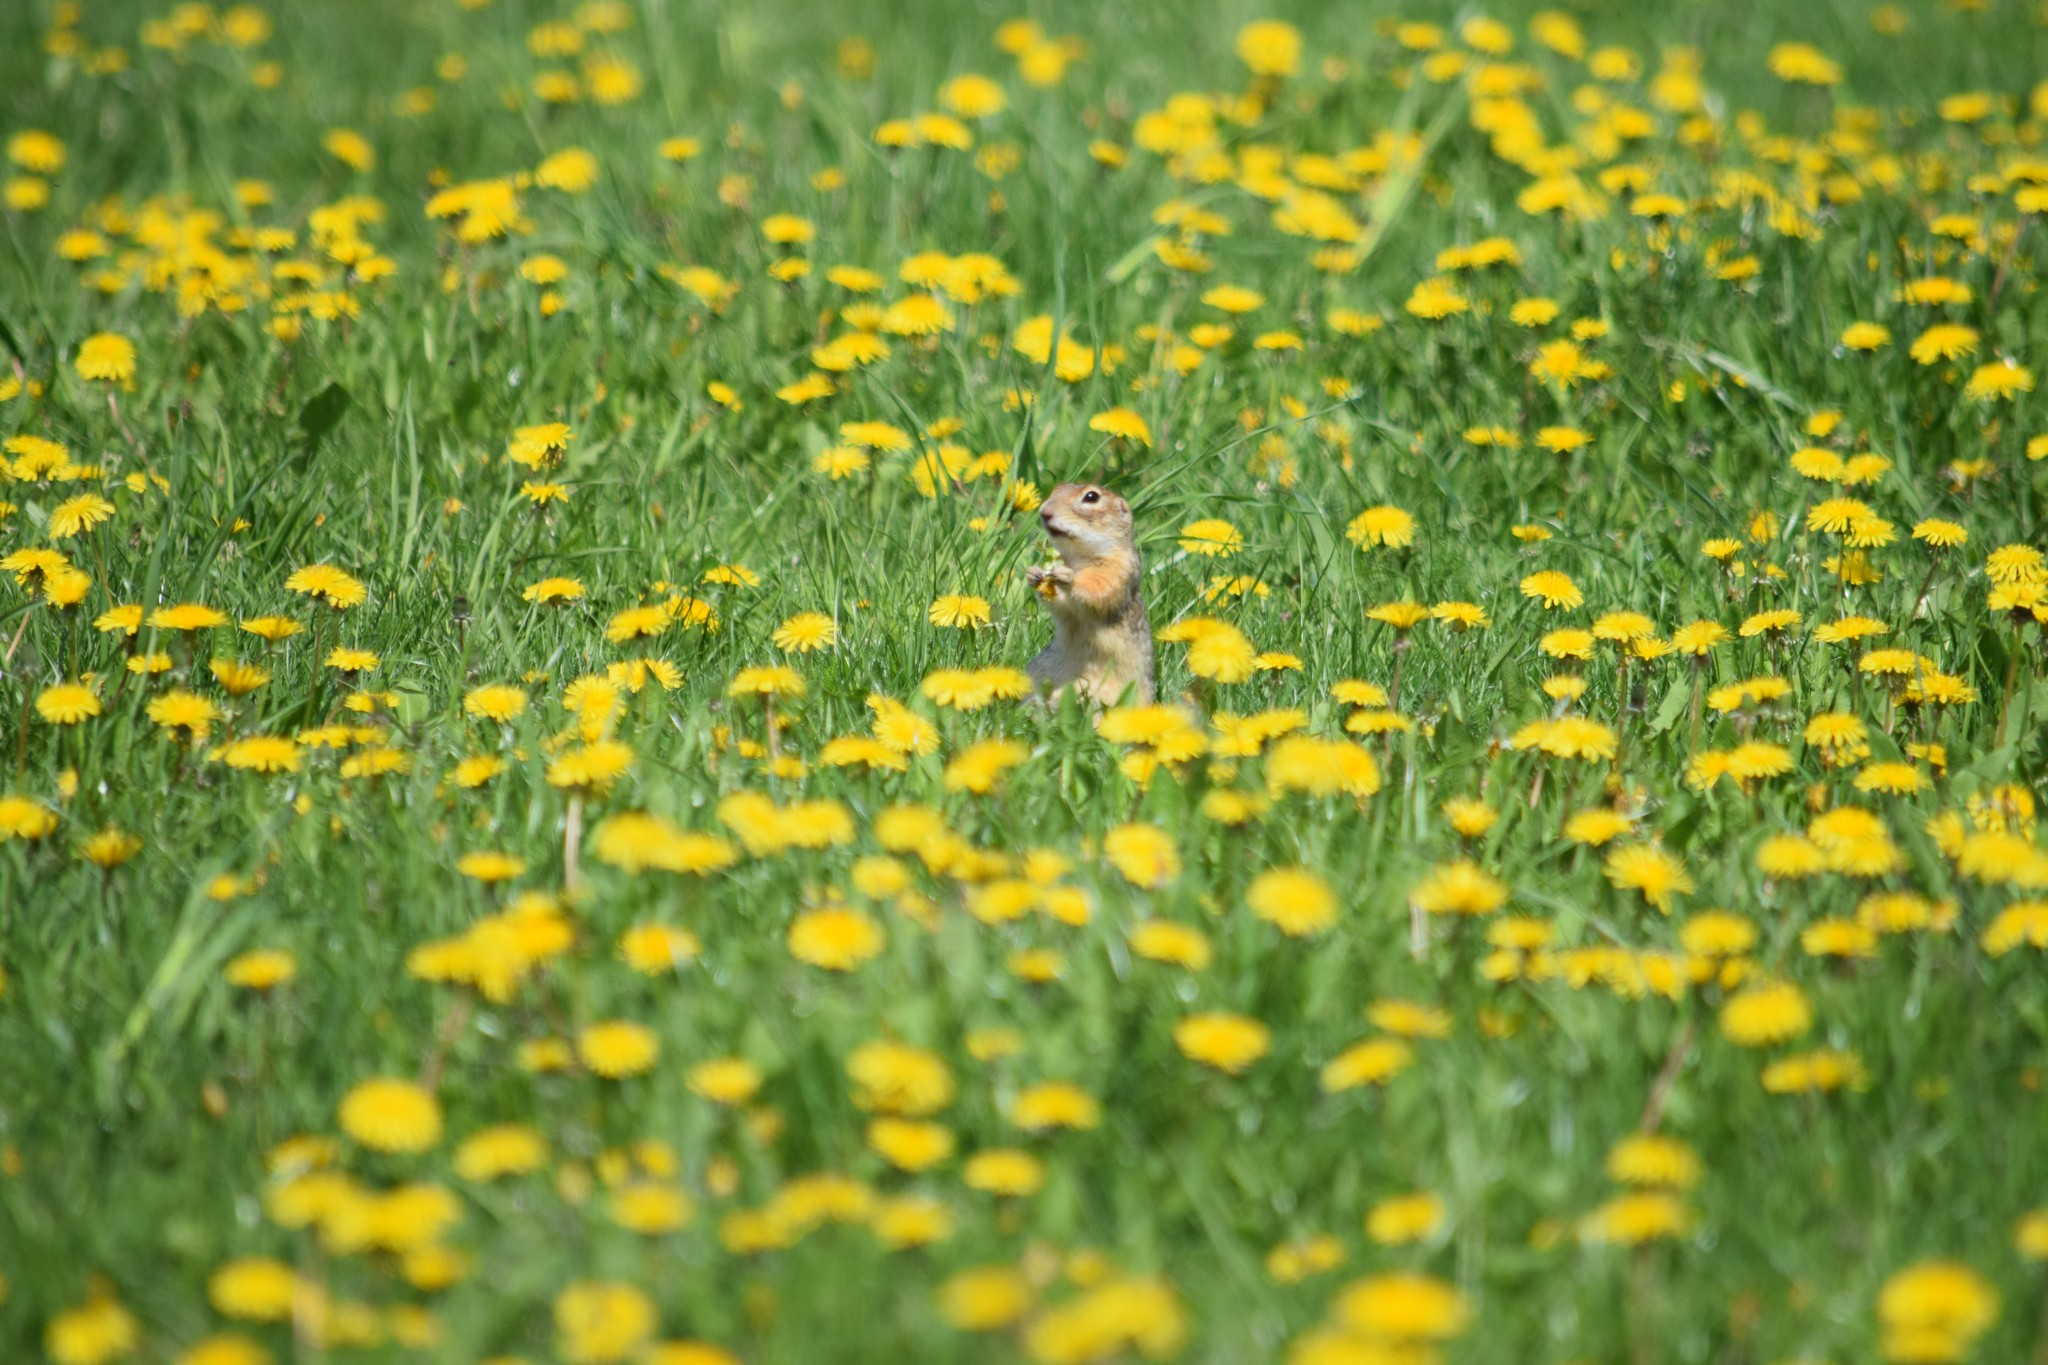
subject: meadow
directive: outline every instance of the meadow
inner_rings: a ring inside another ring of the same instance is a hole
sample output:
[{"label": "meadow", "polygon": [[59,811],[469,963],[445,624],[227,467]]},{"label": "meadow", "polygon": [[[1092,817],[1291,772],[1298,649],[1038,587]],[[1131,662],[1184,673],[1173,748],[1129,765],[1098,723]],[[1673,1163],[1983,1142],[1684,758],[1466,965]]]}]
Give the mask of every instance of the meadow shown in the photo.
[{"label": "meadow", "polygon": [[[1790,5],[1168,5],[482,0],[236,6],[23,0],[0,22],[0,1358],[57,1365],[427,1361],[597,1365],[1168,1360],[1296,1365],[2048,1363],[2048,853],[2039,845],[2048,426],[2036,390],[2048,189],[2048,7],[2005,0]],[[1160,677],[1156,704],[1038,700],[1023,669],[1051,632],[1026,572],[1052,558],[1036,511],[1064,480],[1102,481],[1132,501]]]}]

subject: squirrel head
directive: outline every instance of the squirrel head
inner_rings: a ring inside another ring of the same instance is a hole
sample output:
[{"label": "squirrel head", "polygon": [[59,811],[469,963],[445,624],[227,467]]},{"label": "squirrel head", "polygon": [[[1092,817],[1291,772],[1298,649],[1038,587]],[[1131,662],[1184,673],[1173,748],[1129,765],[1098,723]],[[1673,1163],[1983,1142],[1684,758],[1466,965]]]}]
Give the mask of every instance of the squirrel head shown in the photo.
[{"label": "squirrel head", "polygon": [[1065,562],[1072,565],[1094,561],[1131,548],[1134,542],[1134,520],[1128,502],[1114,492],[1095,484],[1064,483],[1053,489],[1040,508],[1041,523]]}]

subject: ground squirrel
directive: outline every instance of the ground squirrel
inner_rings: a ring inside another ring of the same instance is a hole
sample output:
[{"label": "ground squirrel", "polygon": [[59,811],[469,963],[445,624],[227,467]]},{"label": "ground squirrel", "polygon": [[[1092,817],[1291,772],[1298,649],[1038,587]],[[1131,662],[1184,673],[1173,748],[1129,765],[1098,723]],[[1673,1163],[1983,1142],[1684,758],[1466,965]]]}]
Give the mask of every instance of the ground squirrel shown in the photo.
[{"label": "ground squirrel", "polygon": [[1055,488],[1040,507],[1042,525],[1061,555],[1061,564],[1031,568],[1027,580],[1045,601],[1055,624],[1054,640],[1028,667],[1035,685],[1056,695],[1070,684],[1093,702],[1111,706],[1134,684],[1136,703],[1149,704],[1154,700],[1154,646],[1141,594],[1142,567],[1135,546],[1133,515],[1125,499],[1098,485],[1067,483]]}]

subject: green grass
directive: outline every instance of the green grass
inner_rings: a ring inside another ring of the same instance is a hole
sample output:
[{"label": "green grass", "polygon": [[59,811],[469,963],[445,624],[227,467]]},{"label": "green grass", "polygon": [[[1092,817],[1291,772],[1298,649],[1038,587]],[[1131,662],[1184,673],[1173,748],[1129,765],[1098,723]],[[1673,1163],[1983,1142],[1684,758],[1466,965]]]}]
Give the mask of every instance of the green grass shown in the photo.
[{"label": "green grass", "polygon": [[[1337,155],[1396,132],[1421,149],[1335,197],[1371,233],[1347,271],[1323,271],[1267,202],[1132,144],[1174,92],[1244,92],[1247,6],[1033,10],[1046,33],[1077,35],[1087,55],[1036,89],[992,36],[1004,17],[907,0],[858,21],[809,6],[646,1],[623,34],[589,36],[637,66],[636,99],[547,107],[527,37],[574,7],[283,6],[252,49],[144,39],[169,10],[87,7],[77,53],[48,51],[56,11],[0,14],[0,137],[40,128],[63,141],[47,207],[0,212],[0,352],[33,388],[0,402],[0,434],[59,441],[88,470],[0,484],[0,555],[52,544],[94,580],[61,609],[0,578],[0,787],[57,812],[46,837],[0,839],[0,1357],[40,1359],[47,1329],[103,1276],[157,1362],[234,1329],[283,1360],[325,1359],[315,1333],[231,1321],[208,1306],[207,1278],[225,1262],[267,1255],[377,1313],[422,1304],[438,1339],[338,1347],[334,1359],[558,1359],[552,1304],[576,1280],[644,1289],[666,1338],[713,1341],[746,1360],[999,1360],[1048,1354],[1030,1326],[1084,1291],[1052,1274],[1023,1327],[960,1331],[938,1288],[970,1268],[1098,1252],[1172,1285],[1189,1321],[1182,1360],[1280,1360],[1330,1318],[1342,1289],[1412,1268],[1454,1284],[1473,1308],[1456,1362],[1850,1362],[1880,1358],[1880,1286],[1930,1259],[1967,1263],[2003,1305],[1970,1357],[2040,1360],[2040,1262],[2015,1246],[2015,1225],[2048,1201],[2048,993],[2036,948],[1989,953],[1992,920],[2044,879],[2034,850],[2008,881],[1964,874],[1929,822],[1977,832],[1986,795],[2039,792],[2042,631],[1987,604],[1996,547],[2039,543],[2039,399],[1965,396],[1975,367],[1999,358],[2041,367],[2038,217],[1996,176],[2036,153],[2048,123],[2030,111],[2040,15],[1912,5],[1903,36],[1872,26],[1872,8],[1581,7],[1589,47],[1629,46],[1644,81],[1604,88],[1649,115],[1649,134],[1578,169],[1639,168],[1691,211],[1668,227],[1629,214],[1627,192],[1576,221],[1516,205],[1531,178],[1475,128],[1467,82],[1419,74],[1393,16],[1298,5],[1302,70],[1254,118],[1215,125],[1236,170],[1260,150]],[[1391,684],[1411,732],[1364,739],[1384,782],[1364,799],[1282,796],[1228,828],[1202,809],[1215,789],[1267,790],[1267,764],[1198,759],[1138,784],[1075,710],[1002,702],[970,715],[935,709],[919,688],[933,669],[1023,664],[1050,630],[1022,571],[1044,552],[1022,486],[1100,477],[1129,494],[1153,626],[1217,615],[1299,667],[1228,686],[1196,680],[1183,644],[1160,645],[1161,695],[1345,739],[1347,677]],[[703,875],[629,874],[582,848],[572,946],[502,1001],[418,978],[407,959],[521,894],[566,892],[570,798],[546,779],[571,719],[563,689],[622,660],[660,659],[676,690],[649,683],[615,733],[636,764],[576,816],[587,834],[609,814],[731,836],[715,813],[737,791],[838,802],[852,840]],[[1470,856],[1565,952],[1605,947],[1654,966],[1704,909],[1753,920],[1746,970],[1797,984],[1815,1024],[1794,1042],[1741,1047],[1719,1027],[1731,985],[1687,984],[1673,998],[1564,977],[1486,977],[1488,922],[1439,916],[1411,954],[1409,892],[1435,866]],[[473,1274],[426,1293],[386,1254],[336,1255],[265,1216],[267,1151],[300,1134],[340,1139],[338,1163],[365,1187],[446,1186]],[[906,858],[936,928],[855,888],[855,861],[879,852],[874,821],[897,804],[925,803],[987,855],[1054,850],[1091,921],[982,924],[971,886]],[[882,273],[912,254],[989,252],[1009,269],[1016,297],[952,304],[957,329],[925,342],[891,336],[888,357],[802,407],[775,392],[845,327],[842,263]],[[846,1059],[862,1042],[894,1037],[937,1052],[957,1090],[953,1158],[919,1175],[868,1146]],[[844,1172],[883,1196],[940,1200],[952,1235],[914,1251],[854,1223],[811,1231],[783,1250],[736,1254],[720,1236],[798,1176]],[[1699,1154],[1692,1227],[1631,1250],[1574,1235],[1617,1190],[1607,1152],[1649,1118]],[[1785,607],[1804,614],[1781,638],[1733,638],[1696,670],[1684,659],[1575,667],[1537,642],[1612,610],[1683,625]],[[149,286],[148,203],[298,235],[209,302]],[[1770,880],[1755,861],[1832,805],[1872,809],[1900,851],[1883,876]],[[447,184],[519,174],[582,147],[602,169],[585,193],[521,185],[525,232],[469,245],[427,200]],[[883,122],[938,108],[937,88],[965,71],[995,77],[1009,108],[973,126],[1019,163],[998,180],[965,151],[877,146]],[[1850,612],[1976,689],[1973,703],[1900,709],[1815,628]],[[446,1134],[414,1157],[342,1138],[340,1099],[366,1077],[436,1083]],[[1691,875],[1668,915],[1603,875],[1603,853],[1560,837],[1565,818],[1604,802]],[[1327,1094],[1319,1068],[1375,1029],[1376,1001],[1415,1000],[1450,1016],[1387,1086]],[[695,1218],[642,1237],[607,1212],[606,1151],[668,1143]],[[1850,961],[1814,956],[1801,937],[1878,890],[1954,899],[1949,929],[1889,935]],[[307,748],[296,774],[236,771],[228,740],[375,725],[407,769],[343,777],[345,753]],[[532,1074],[520,1045],[628,1018],[655,1030],[651,1072]],[[819,761],[833,737],[867,732],[871,692],[907,702],[944,737],[900,775]],[[1809,717],[1850,711],[1869,731],[1870,762],[1906,759],[1928,780],[1909,796],[1866,795],[1801,737]],[[1530,41],[1524,5],[1499,12],[1541,82],[1523,98],[1552,148],[1591,123],[1577,64]],[[848,973],[802,963],[785,946],[791,922],[842,897],[874,916],[887,945]],[[1508,745],[1557,707],[1542,682],[1582,671],[1572,713],[1621,732],[1619,761],[1569,763]],[[198,603],[308,628],[273,646],[228,626],[128,638],[93,627],[115,605]],[[1333,887],[1338,923],[1285,939],[1245,904],[1253,877],[1301,865]],[[1846,492],[1895,525],[1864,586],[1826,568],[1819,501]],[[1240,1077],[1180,1052],[1174,1026],[1205,1011],[1250,1015],[1272,1031],[1269,1053]],[[1505,237],[1520,262],[1455,275],[1472,310],[1434,323],[1403,308],[1444,248]],[[493,1124],[529,1123],[548,1138],[546,1169],[489,1185],[462,1179],[461,1141]],[[389,279],[346,278],[309,238],[316,209],[358,195],[382,205],[361,232]],[[778,707],[801,777],[771,776],[760,708],[726,686],[742,667],[785,662],[807,693]],[[564,503],[536,509],[504,452],[517,427],[565,422]],[[360,310],[286,342],[283,260],[315,262]],[[1069,1079],[1102,1103],[1098,1127],[1032,1136],[1010,1122],[1018,1092]],[[1085,345],[1125,350],[1074,384],[1009,344],[1025,319],[1050,314]],[[1713,142],[1686,138],[1646,84],[1677,45],[1695,47]],[[1165,363],[1220,282],[1265,302],[1184,377]],[[1785,746],[1792,768],[1749,789],[1687,782],[1688,763],[1753,738]],[[888,421],[914,448],[831,482],[812,466],[841,424]],[[1098,852],[1127,823],[1165,830],[1183,866],[1163,887],[1125,880]],[[1818,1046],[1855,1052],[1863,1088],[1768,1093],[1762,1068]],[[1491,623],[1468,635],[1426,621],[1408,646],[1366,612],[1389,601],[1473,600]],[[1213,270],[1175,273],[1151,249],[1178,198],[1231,225],[1199,242]],[[607,622],[636,604],[692,592],[719,621],[611,644]],[[1365,1215],[1384,1199],[1430,1190],[1447,1224],[1416,1245],[1378,1246]],[[968,1156],[1021,1147],[1044,1162],[1037,1193],[999,1201],[962,1180]],[[1198,926],[1214,961],[1193,973],[1133,955],[1128,933],[1149,918]],[[680,926],[704,952],[674,974],[644,977],[619,958],[636,924]],[[952,791],[945,764],[977,738],[1029,746],[991,795]],[[1792,451],[1878,452],[1892,463],[1874,484],[1834,490],[1793,473]],[[750,1118],[686,1085],[694,1065],[740,1055],[765,1078]],[[1530,375],[1537,347],[1597,318],[1583,358],[1609,367],[1564,391]],[[926,498],[912,461],[952,441],[1010,468]],[[166,736],[144,711],[173,686],[223,709],[197,746]],[[331,562],[360,579],[366,600],[334,612],[284,589],[296,569]],[[1841,63],[1831,91],[1774,80],[1766,54],[1807,41]],[[1266,1269],[1269,1251],[1334,1234],[1343,1264],[1296,1285]],[[1981,333],[1974,356],[1924,367],[1908,353],[1926,326],[1955,321]],[[83,378],[85,339],[114,332],[138,351],[132,384]],[[1769,673],[1782,699],[1691,721],[1704,690]],[[376,652],[372,715],[318,662],[340,644]],[[1414,544],[1362,552],[1345,538],[1359,511],[1408,511]],[[38,716],[48,687],[92,674],[102,713],[76,726]],[[1736,577],[1701,552],[1768,511],[1779,527],[1736,558],[1783,572]],[[224,976],[238,955],[292,953],[298,975],[273,993]],[[471,689],[504,682],[532,695],[504,727],[464,717]],[[801,610],[837,623],[829,649],[785,656],[776,627]],[[1578,610],[1543,611],[1517,584],[1558,569],[1584,590]],[[738,287],[713,311],[659,272],[710,266]],[[1223,517],[1243,534],[1228,559],[1190,554],[1185,525]],[[82,492],[116,510],[104,524],[53,539],[52,514]],[[1088,417],[1126,405],[1148,423],[1152,448],[1108,441]],[[1801,232],[1727,193],[1732,171],[1794,205]],[[1918,307],[1900,285],[1942,274],[1971,286],[1969,302]],[[456,861],[479,849],[524,859],[508,884],[480,885]],[[1909,529],[1927,517],[1967,528],[1968,544],[1933,560]],[[552,316],[519,265],[547,252],[567,266]],[[1942,121],[1944,97],[1981,90],[2005,103],[1978,125]],[[260,660],[268,685],[230,699],[210,661]],[[979,631],[927,622],[935,598],[985,598]],[[356,172],[321,148],[330,129],[353,128],[377,153]],[[1462,839],[1441,804],[1479,797],[1500,820]],[[104,871],[83,855],[102,829],[142,850]],[[808,218],[800,253],[762,240],[774,213]],[[1033,985],[1012,968],[1017,950],[1048,949],[1059,979]],[[474,790],[453,781],[465,757],[497,754],[506,770]],[[975,1030],[1018,1030],[1014,1057],[976,1061]],[[1205,601],[1216,575],[1253,575],[1265,594]],[[1569,458],[1535,448],[1553,424],[1593,438]],[[535,581],[571,576],[583,600],[536,605]],[[1893,338],[1872,355],[1838,343],[1856,320]],[[68,231],[94,227],[109,254],[60,256]],[[840,69],[840,39],[875,51],[870,77]],[[1540,328],[1510,323],[1518,299],[1559,305]],[[1475,446],[1468,429],[1500,426],[1520,448]],[[1328,323],[1333,308],[1381,324],[1361,337]],[[671,164],[664,139],[698,137],[702,154]],[[271,186],[274,204],[247,208],[237,181]],[[153,650],[170,657],[146,679],[123,667]],[[91,74],[96,52],[126,50],[121,70]],[[407,116],[394,101],[429,88],[433,107]]]}]

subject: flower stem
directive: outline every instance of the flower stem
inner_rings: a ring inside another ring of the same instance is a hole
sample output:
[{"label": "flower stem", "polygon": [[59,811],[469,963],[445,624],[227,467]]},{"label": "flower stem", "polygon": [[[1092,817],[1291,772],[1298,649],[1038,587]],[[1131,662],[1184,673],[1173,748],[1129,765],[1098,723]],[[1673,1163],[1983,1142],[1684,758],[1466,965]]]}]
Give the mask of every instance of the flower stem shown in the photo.
[{"label": "flower stem", "polygon": [[1656,1132],[1665,1104],[1697,1036],[1696,1021],[1689,1018],[1675,1038],[1653,1083],[1650,1094],[1638,1126],[1639,1131],[1646,1134]]},{"label": "flower stem", "polygon": [[1628,689],[1628,656],[1626,643],[1617,645],[1617,744],[1612,770],[1618,777],[1624,765],[1629,730],[1630,695]]},{"label": "flower stem", "polygon": [[2003,687],[2003,696],[1994,747],[2003,747],[2012,707],[2020,654],[2021,633],[2017,629],[2014,635]]},{"label": "flower stem", "polygon": [[308,726],[317,721],[320,659],[324,633],[325,615],[315,608],[315,631],[311,653],[309,687],[306,705]]},{"label": "flower stem", "polygon": [[22,613],[20,624],[12,639],[4,657],[0,659],[0,668],[10,664],[22,639],[23,639],[32,615],[32,609],[25,609]]},{"label": "flower stem", "polygon": [[1696,655],[1693,660],[1693,671],[1690,707],[1690,749],[1696,754],[1699,749],[1703,710],[1703,674],[1704,656]]},{"label": "flower stem", "polygon": [[471,1000],[465,992],[457,995],[446,1011],[436,1035],[434,1047],[422,1069],[421,1086],[430,1093],[438,1090],[448,1051],[460,1035],[471,1013]]},{"label": "flower stem", "polygon": [[566,891],[573,894],[578,890],[580,882],[580,851],[583,810],[583,797],[580,791],[570,796],[564,827],[564,886]]}]

